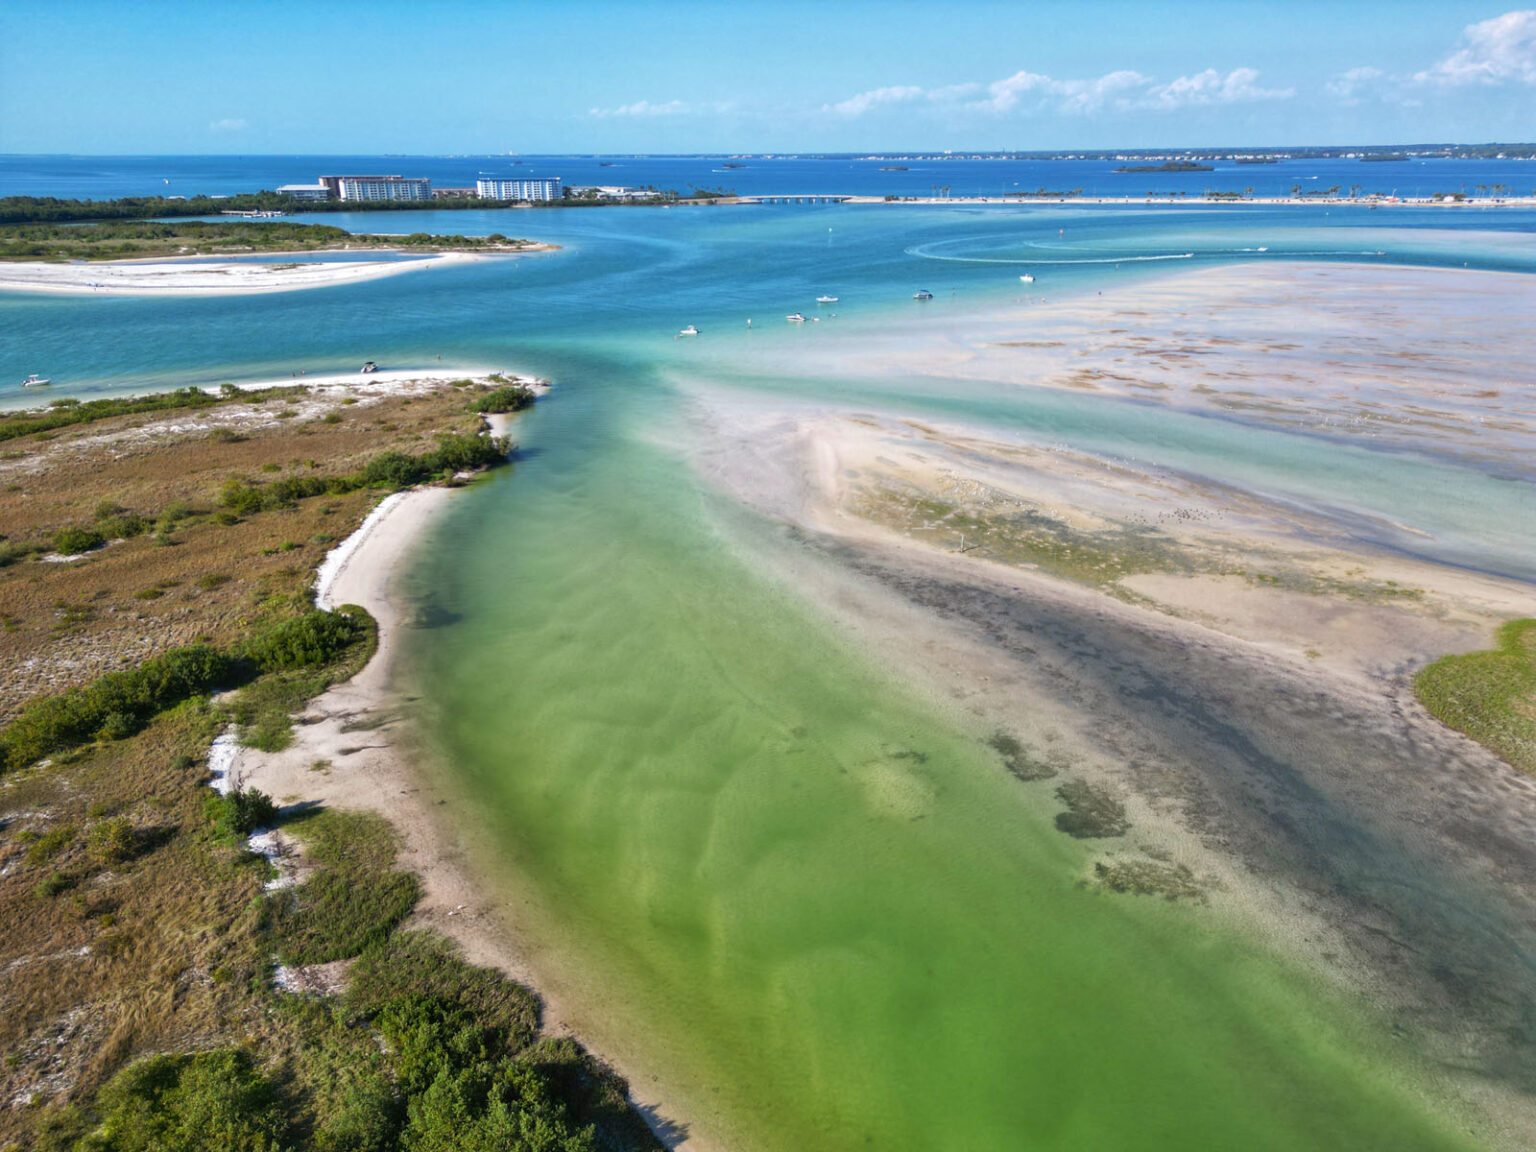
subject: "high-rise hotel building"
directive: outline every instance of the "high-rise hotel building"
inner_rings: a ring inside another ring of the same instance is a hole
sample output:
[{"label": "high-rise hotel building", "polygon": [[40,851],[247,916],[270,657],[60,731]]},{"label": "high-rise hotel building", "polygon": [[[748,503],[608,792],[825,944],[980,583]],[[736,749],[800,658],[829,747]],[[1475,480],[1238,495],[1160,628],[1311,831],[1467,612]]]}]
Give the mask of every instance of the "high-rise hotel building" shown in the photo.
[{"label": "high-rise hotel building", "polygon": [[476,191],[479,198],[510,201],[549,201],[562,199],[562,181],[559,177],[536,179],[478,179]]}]

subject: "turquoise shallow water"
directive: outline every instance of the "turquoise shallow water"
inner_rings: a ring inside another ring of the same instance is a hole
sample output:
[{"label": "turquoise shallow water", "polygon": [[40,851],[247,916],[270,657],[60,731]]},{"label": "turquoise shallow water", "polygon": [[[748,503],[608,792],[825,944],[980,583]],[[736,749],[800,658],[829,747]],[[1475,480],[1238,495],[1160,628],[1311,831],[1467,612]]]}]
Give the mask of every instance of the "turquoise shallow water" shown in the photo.
[{"label": "turquoise shallow water", "polygon": [[[492,847],[492,864],[550,985],[585,1032],[647,1074],[679,1116],[741,1148],[1396,1148],[1457,1146],[1459,1137],[1421,1101],[1368,1015],[1191,909],[1100,897],[1075,886],[1089,858],[974,738],[830,629],[815,609],[753,571],[711,492],[663,444],[687,410],[673,377],[942,415],[1226,480],[1326,510],[1391,544],[1387,521],[1414,527],[1413,547],[1425,554],[1531,578],[1536,520],[1529,489],[1470,467],[1168,410],[967,387],[932,396],[915,382],[779,381],[770,367],[805,339],[838,340],[835,324],[796,332],[779,318],[832,291],[850,333],[910,322],[910,292],[928,286],[946,306],[988,305],[1018,290],[1014,262],[1048,253],[1052,294],[1086,293],[1185,266],[1282,255],[1536,271],[1527,215],[1499,215],[1504,232],[1448,228],[1445,213],[1340,216],[1316,212],[987,211],[872,208],[528,213],[526,231],[565,245],[561,253],[282,296],[184,301],[3,297],[0,309],[0,381],[45,370],[77,394],[380,365],[493,364],[550,375],[557,391],[519,424],[520,464],[458,501],[412,578],[438,626],[411,634],[412,665],[451,784],[474,796],[463,817]],[[757,319],[750,376],[704,342]],[[505,214],[459,213],[412,223],[425,230],[507,231]],[[391,228],[392,218],[326,219],[344,226]],[[671,339],[688,322],[705,331],[696,347]]]}]

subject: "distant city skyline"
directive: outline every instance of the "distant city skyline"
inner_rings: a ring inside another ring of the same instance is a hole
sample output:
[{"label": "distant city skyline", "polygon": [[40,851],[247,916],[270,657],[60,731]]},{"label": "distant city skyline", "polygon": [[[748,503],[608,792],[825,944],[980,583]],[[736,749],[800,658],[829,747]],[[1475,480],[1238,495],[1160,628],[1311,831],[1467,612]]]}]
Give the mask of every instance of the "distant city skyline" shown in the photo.
[{"label": "distant city skyline", "polygon": [[1529,141],[1536,137],[1536,11],[1471,2],[1132,2],[1007,4],[872,2],[645,5],[589,2],[548,5],[461,3],[204,4],[10,1],[0,12],[0,153],[592,153],[1048,150],[1310,144]]}]

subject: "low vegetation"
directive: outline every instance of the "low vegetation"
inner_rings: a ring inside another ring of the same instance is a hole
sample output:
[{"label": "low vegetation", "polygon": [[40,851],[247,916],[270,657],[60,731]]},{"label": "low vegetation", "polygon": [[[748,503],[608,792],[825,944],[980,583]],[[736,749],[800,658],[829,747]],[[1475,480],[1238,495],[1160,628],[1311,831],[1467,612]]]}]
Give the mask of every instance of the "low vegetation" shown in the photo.
[{"label": "low vegetation", "polygon": [[484,250],[523,246],[528,242],[500,237],[472,237],[415,232],[404,236],[350,233],[338,227],[277,220],[179,221],[169,222],[120,220],[90,223],[17,223],[0,225],[0,261],[118,260],[173,256],[291,252],[302,253],[338,250],[416,248],[434,250]]},{"label": "low vegetation", "polygon": [[[135,425],[165,408],[243,403],[244,394],[95,411],[105,448],[47,442],[47,427],[19,431],[0,495],[6,562],[0,566],[0,652],[10,668],[50,668],[49,690],[7,708],[0,732],[0,1054],[0,1149],[417,1150],[477,1147],[618,1152],[657,1148],[620,1079],[571,1041],[541,1037],[536,998],[499,974],[466,965],[444,938],[403,928],[419,896],[416,878],[395,868],[393,832],[378,818],[330,811],[283,812],[260,791],[213,792],[204,782],[210,741],[234,719],[253,740],[284,741],[292,714],[320,689],[358,669],[374,648],[373,621],[359,609],[314,610],[306,585],[324,549],[367,515],[375,491],[500,459],[455,391],[344,408],[345,418],[242,422],[216,441],[202,431],[144,438]],[[285,818],[310,867],[300,886],[265,892],[270,865],[246,849],[246,837]],[[353,968],[339,997],[286,993],[273,986],[274,962]],[[40,548],[101,542],[72,563],[34,563]],[[232,479],[243,496],[228,508],[218,498]]]},{"label": "low vegetation", "polygon": [[1095,863],[1093,885],[1107,891],[1123,894],[1159,896],[1169,901],[1184,899],[1198,904],[1207,901],[1206,888],[1187,865],[1156,858],[1119,858]]},{"label": "low vegetation", "polygon": [[987,744],[997,752],[1010,772],[1021,781],[1030,782],[1047,779],[1057,775],[1057,769],[1051,764],[1036,757],[1026,745],[1007,732],[999,731],[988,739]]},{"label": "low vegetation", "polygon": [[1081,839],[1118,837],[1124,835],[1131,827],[1123,804],[1105,788],[1082,780],[1070,780],[1057,787],[1056,795],[1066,806],[1067,810],[1057,815],[1055,822],[1058,829],[1070,836]]},{"label": "low vegetation", "polygon": [[1495,649],[1445,657],[1421,669],[1415,680],[1415,689],[1420,702],[1441,721],[1482,744],[1523,772],[1536,774],[1536,619],[1519,619],[1506,624],[1499,630]]},{"label": "low vegetation", "polygon": [[4,413],[0,418],[0,441],[26,436],[115,417],[187,409],[207,408],[238,398],[254,404],[305,393],[307,389],[297,387],[253,390],[242,392],[231,385],[226,393],[214,394],[195,388],[184,388],[168,392],[129,397],[117,397],[86,401],[67,399],[55,401],[43,409]]},{"label": "low vegetation", "polygon": [[487,414],[514,413],[529,407],[535,402],[536,394],[526,386],[513,384],[498,387],[478,397],[471,402],[471,410],[478,413]]}]

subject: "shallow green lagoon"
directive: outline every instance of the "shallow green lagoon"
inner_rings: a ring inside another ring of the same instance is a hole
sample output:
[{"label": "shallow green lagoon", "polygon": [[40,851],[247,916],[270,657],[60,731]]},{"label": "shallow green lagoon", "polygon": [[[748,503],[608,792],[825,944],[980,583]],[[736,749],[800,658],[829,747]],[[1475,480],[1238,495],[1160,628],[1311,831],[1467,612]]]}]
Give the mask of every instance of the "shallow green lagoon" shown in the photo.
[{"label": "shallow green lagoon", "polygon": [[1392,1062],[1346,1005],[1215,927],[1211,911],[1095,894],[1076,885],[1090,856],[1051,826],[1050,784],[1019,784],[981,743],[866,660],[789,593],[755,575],[692,476],[645,432],[677,417],[677,402],[652,385],[593,407],[579,397],[545,403],[519,431],[533,458],[458,503],[411,582],[439,607],[439,626],[413,633],[415,664],[468,818],[486,832],[515,923],[533,944],[540,976],[584,1036],[657,1079],[646,1088],[734,1148],[1413,1148],[1457,1145],[1389,1071]]},{"label": "shallow green lagoon", "polygon": [[[0,355],[14,379],[46,366],[58,394],[95,394],[381,366],[502,365],[552,376],[557,388],[518,428],[526,453],[518,468],[458,498],[414,576],[436,626],[409,633],[410,667],[468,834],[477,832],[542,981],[584,1037],[645,1075],[644,1092],[732,1149],[1409,1149],[1457,1144],[1402,1078],[1408,1062],[1348,1003],[1217,926],[1214,912],[1081,890],[1091,853],[1053,829],[1050,784],[1020,785],[972,733],[903,686],[903,669],[877,667],[790,589],[755,574],[735,521],[665,443],[688,412],[668,378],[966,422],[1231,482],[1359,521],[1367,535],[1408,524],[1417,550],[1505,573],[1535,572],[1536,502],[1512,479],[1144,406],[1102,407],[1088,398],[934,387],[931,379],[858,384],[781,370],[807,345],[932,326],[1016,295],[1025,264],[1053,296],[1122,288],[1167,271],[1256,256],[1536,269],[1526,235],[1536,214],[1394,213],[1392,234],[1350,235],[1360,217],[1315,210],[918,209],[862,208],[527,213],[526,230],[564,251],[312,292],[195,300],[10,297],[0,302]],[[423,231],[488,233],[506,227],[506,213],[457,212],[420,220]],[[840,296],[837,322],[785,325],[824,291]],[[322,222],[389,232],[398,219],[362,214]],[[703,329],[696,346],[672,338],[685,323]],[[922,286],[937,293],[926,309],[910,298]]]}]

